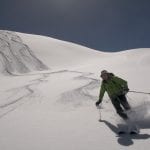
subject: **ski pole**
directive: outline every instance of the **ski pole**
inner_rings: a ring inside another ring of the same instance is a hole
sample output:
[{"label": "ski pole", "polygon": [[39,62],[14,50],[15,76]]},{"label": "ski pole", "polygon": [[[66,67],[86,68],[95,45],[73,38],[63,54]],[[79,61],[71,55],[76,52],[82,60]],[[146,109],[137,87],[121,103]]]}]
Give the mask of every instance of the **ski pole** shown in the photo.
[{"label": "ski pole", "polygon": [[99,111],[99,117],[100,117],[99,119],[100,123],[102,119],[101,110],[101,106],[98,106],[97,108]]},{"label": "ski pole", "polygon": [[137,93],[146,94],[150,94],[150,93],[145,92],[133,91],[128,91],[130,92]]}]

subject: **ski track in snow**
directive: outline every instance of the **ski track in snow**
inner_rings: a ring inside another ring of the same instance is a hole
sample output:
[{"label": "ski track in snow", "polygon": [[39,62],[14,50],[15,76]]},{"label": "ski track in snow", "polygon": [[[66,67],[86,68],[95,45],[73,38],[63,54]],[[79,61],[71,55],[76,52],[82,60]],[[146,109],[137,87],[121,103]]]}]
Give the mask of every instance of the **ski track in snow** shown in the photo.
[{"label": "ski track in snow", "polygon": [[[65,70],[61,70],[59,71],[51,72],[47,73],[35,74],[28,74],[28,77],[29,76],[40,75],[40,77],[36,79],[29,81],[29,83],[21,87],[19,87],[0,92],[1,100],[2,98],[3,104],[1,101],[0,108],[0,118],[1,118],[24,104],[25,103],[30,100],[33,100],[35,96],[36,97],[35,93],[39,93],[37,94],[40,95],[40,91],[38,91],[36,87],[41,84],[43,83],[48,84],[49,81],[47,79],[48,77],[50,81],[50,76],[54,74],[67,73],[74,73],[78,75],[71,80],[83,80],[87,82],[86,84],[80,87],[73,90],[62,93],[61,97],[57,102],[61,104],[70,104],[74,107],[80,106],[82,103],[91,100],[96,100],[96,96],[93,95],[89,92],[92,90],[99,87],[99,80],[89,77],[87,77],[93,73],[86,73],[74,71]],[[27,76],[27,75],[20,75],[23,76]],[[39,97],[38,95],[37,100]]]},{"label": "ski track in snow", "polygon": [[61,97],[58,101],[64,104],[70,104],[74,107],[78,107],[81,106],[87,102],[92,100],[95,101],[99,98],[98,97],[92,94],[91,91],[96,89],[96,91],[99,87],[100,81],[96,79],[89,77],[87,77],[93,74],[91,73],[86,73],[73,71],[69,71],[67,72],[72,72],[80,74],[82,74],[72,79],[75,80],[80,80],[88,82],[82,86],[78,88],[74,89],[73,90],[62,93]]},{"label": "ski track in snow", "polygon": [[33,99],[32,95],[33,97],[35,92],[36,94],[35,87],[35,86],[43,82],[43,81],[45,77],[45,75],[44,75],[38,79],[34,81],[30,81],[32,82],[28,84],[21,87],[16,88],[7,90],[2,93],[0,93],[0,95],[2,97],[1,95],[6,95],[4,96],[3,100],[4,104],[1,104],[0,107],[0,116],[1,118],[10,112],[11,112],[17,108],[21,105],[23,105],[26,101],[31,99],[32,97]]},{"label": "ski track in snow", "polygon": [[[64,92],[60,94],[60,98],[56,101],[63,106],[71,107],[76,108],[80,107],[84,105],[88,105],[88,101],[89,102],[93,101],[94,104],[97,99],[98,99],[98,92],[100,84],[100,80],[91,77],[92,73],[83,72],[67,70],[61,70],[57,71],[51,72],[23,75],[19,75],[22,76],[29,76],[40,75],[40,77],[36,79],[30,81],[25,85],[21,87],[19,87],[2,92],[0,92],[1,99],[3,99],[3,104],[1,101],[0,108],[0,117],[2,117],[16,109],[20,106],[27,102],[27,101],[37,99],[41,96],[42,97],[44,97],[38,88],[35,88],[41,84],[48,84],[51,79],[51,75],[59,74],[63,74],[62,73],[67,75],[69,73],[73,73],[76,75],[70,80],[79,81],[85,81],[81,86],[77,87],[72,90]],[[143,118],[147,117],[148,113],[148,109],[150,108],[150,103],[148,103],[149,99],[148,98],[143,102],[145,103],[137,105],[134,109],[134,113],[130,114],[132,119],[140,124],[143,119]],[[108,109],[106,108],[102,111],[105,111],[105,113],[109,113],[114,108]],[[107,102],[106,106],[107,106],[109,102],[108,101],[104,101],[103,103]],[[111,116],[112,120],[116,116]],[[39,95],[36,97],[37,93]],[[118,121],[116,122],[120,122],[120,120]],[[146,125],[141,125],[144,126]]]}]

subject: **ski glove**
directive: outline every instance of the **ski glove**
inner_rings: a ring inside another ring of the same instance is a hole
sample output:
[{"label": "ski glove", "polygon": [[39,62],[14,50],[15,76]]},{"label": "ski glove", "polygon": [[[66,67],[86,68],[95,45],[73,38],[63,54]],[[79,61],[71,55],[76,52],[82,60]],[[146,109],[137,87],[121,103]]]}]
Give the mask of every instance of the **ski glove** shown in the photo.
[{"label": "ski glove", "polygon": [[127,89],[125,89],[123,90],[123,94],[126,95],[129,91],[128,87]]},{"label": "ski glove", "polygon": [[95,103],[96,107],[98,107],[101,102],[101,100],[99,100]]}]

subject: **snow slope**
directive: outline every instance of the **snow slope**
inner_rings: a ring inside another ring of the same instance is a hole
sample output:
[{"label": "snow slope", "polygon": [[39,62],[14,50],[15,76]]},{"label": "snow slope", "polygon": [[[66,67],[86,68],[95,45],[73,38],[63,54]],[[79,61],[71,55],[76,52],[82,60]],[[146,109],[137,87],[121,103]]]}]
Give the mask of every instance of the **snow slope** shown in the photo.
[{"label": "snow slope", "polygon": [[96,58],[98,59],[102,54],[105,55],[106,55],[105,53],[96,51],[93,50],[79,45],[67,42],[54,39],[48,37],[40,36],[25,34],[18,33],[18,35],[20,35],[25,43],[28,43],[28,46],[32,48],[33,52],[35,49],[35,52],[41,60],[51,68],[54,69],[60,69],[60,67],[63,69],[75,67],[79,64],[80,66],[83,65],[91,63],[91,61]]},{"label": "snow slope", "polygon": [[[0,65],[1,77],[0,83],[1,87],[0,92],[0,149],[5,150],[63,150],[107,150],[109,149],[114,150],[127,149],[136,150],[149,149],[150,127],[149,113],[150,103],[150,96],[146,95],[130,93],[128,95],[128,99],[133,108],[135,114],[132,116],[142,130],[138,136],[127,136],[119,137],[115,134],[117,130],[116,125],[121,120],[116,114],[107,95],[105,95],[101,111],[102,118],[102,122],[98,122],[99,116],[99,112],[95,107],[95,102],[98,98],[99,88],[101,81],[99,75],[101,70],[106,69],[127,80],[128,80],[130,90],[149,92],[150,60],[150,49],[137,49],[114,53],[106,53],[97,51],[71,43],[54,39],[48,37],[3,31],[1,31],[0,35],[5,35],[7,32],[7,41],[12,42],[11,37],[15,35],[27,49],[34,53],[34,57],[30,56],[26,53],[30,59],[30,63],[25,59],[27,55],[21,55],[18,49],[18,43],[17,46],[13,42],[13,53],[17,53],[17,59],[9,53],[7,53],[12,61],[11,69],[6,67],[8,62],[3,62],[4,58],[3,55],[4,51],[9,52],[8,47],[6,51],[2,46],[0,47],[1,61]],[[0,44],[4,45],[6,41],[0,40]],[[24,66],[29,69],[24,72]],[[7,76],[3,73],[7,71]],[[19,61],[17,60],[21,60],[21,66]]]},{"label": "snow slope", "polygon": [[40,70],[38,71],[44,70],[49,68],[41,62],[34,54],[27,45],[23,43],[20,37],[15,33],[8,31],[0,31],[0,72],[5,74],[7,73],[11,74],[16,73],[26,73],[35,70]]}]

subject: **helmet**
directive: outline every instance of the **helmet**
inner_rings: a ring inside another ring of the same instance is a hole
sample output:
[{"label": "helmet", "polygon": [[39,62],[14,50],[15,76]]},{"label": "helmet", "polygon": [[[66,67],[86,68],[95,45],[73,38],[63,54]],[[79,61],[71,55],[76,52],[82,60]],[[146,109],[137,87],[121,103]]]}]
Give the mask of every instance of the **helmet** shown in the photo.
[{"label": "helmet", "polygon": [[101,76],[105,74],[108,74],[108,71],[106,70],[102,70],[101,72]]}]

